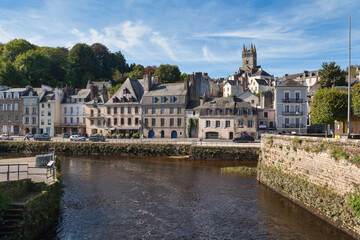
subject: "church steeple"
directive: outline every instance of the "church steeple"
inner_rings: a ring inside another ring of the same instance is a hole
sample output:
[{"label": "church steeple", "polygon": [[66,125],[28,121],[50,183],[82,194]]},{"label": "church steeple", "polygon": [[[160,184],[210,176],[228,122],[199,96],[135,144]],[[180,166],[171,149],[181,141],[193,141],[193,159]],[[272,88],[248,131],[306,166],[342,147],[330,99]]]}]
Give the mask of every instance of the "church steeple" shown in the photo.
[{"label": "church steeple", "polygon": [[250,49],[247,49],[244,44],[243,46],[242,57],[242,66],[239,71],[242,69],[242,70],[247,71],[249,70],[257,67],[257,58],[256,47],[251,42]]},{"label": "church steeple", "polygon": [[243,44],[243,52],[245,52],[246,51],[245,46],[245,44]]},{"label": "church steeple", "polygon": [[253,48],[253,44],[251,42],[251,45],[250,52],[254,52]]}]

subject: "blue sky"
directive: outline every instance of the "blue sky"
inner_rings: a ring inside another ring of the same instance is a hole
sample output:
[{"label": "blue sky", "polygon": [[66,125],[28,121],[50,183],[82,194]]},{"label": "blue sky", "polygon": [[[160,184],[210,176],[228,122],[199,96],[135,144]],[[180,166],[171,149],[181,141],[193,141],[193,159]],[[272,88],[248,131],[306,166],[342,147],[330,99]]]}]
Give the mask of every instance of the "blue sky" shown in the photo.
[{"label": "blue sky", "polygon": [[268,73],[278,76],[321,68],[323,62],[335,61],[343,68],[347,67],[348,31],[348,17],[352,17],[352,64],[360,64],[360,0],[301,0],[297,1],[285,0],[272,1],[268,0],[236,1],[217,0],[213,1],[183,0],[120,0],[44,0],[40,1],[16,0],[0,0],[0,42],[5,43],[15,38],[22,38],[41,46],[61,46],[70,47],[79,42],[90,44],[97,42],[103,43],[113,52],[121,50],[129,63],[134,62],[145,66],[166,63],[178,65],[182,72],[208,72],[211,77],[226,77],[237,71],[241,64],[241,53],[243,44],[249,47],[251,43],[255,44],[258,52],[258,62]]}]

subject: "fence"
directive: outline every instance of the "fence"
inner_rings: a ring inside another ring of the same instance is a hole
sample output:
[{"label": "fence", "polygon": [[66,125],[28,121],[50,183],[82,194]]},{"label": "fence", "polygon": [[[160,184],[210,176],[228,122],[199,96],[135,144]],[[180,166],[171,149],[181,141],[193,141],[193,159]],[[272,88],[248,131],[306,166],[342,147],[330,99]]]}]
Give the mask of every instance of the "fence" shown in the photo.
[{"label": "fence", "polygon": [[[5,180],[5,181],[16,180],[27,178],[28,178],[28,168],[29,170],[28,164],[0,164],[0,181],[4,179],[4,175],[6,175]],[[22,168],[24,168],[27,170],[22,170]],[[23,177],[23,175],[26,175],[26,177]],[[26,174],[21,174],[24,173]]]}]

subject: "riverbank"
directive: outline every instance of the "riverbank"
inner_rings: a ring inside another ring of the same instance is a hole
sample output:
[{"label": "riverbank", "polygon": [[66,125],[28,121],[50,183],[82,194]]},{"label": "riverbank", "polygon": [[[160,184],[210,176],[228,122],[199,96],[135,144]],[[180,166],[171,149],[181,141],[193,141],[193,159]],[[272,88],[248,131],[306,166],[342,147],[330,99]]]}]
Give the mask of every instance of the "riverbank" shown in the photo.
[{"label": "riverbank", "polygon": [[253,162],[257,162],[259,156],[259,152],[257,148],[225,147],[207,147],[188,145],[162,144],[126,144],[104,143],[91,143],[87,142],[83,143],[67,142],[63,143],[59,142],[17,142],[5,141],[0,143],[0,152],[29,153],[47,153],[51,149],[55,149],[57,154],[88,155],[93,154],[112,155],[116,155],[125,157],[130,156],[149,156],[153,157],[168,156],[188,156],[188,160],[217,161],[230,161]]},{"label": "riverbank", "polygon": [[258,180],[263,184],[308,210],[314,214],[357,239],[360,239],[360,167],[359,169],[360,155],[359,142],[354,140],[345,140],[290,136],[270,135],[263,135],[261,145],[261,157],[258,166]]}]

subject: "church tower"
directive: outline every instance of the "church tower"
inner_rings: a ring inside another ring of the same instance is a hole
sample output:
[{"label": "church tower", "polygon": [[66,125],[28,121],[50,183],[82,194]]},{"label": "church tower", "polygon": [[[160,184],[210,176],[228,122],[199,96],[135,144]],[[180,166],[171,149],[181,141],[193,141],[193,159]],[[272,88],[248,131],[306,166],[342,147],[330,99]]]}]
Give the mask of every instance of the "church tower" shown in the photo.
[{"label": "church tower", "polygon": [[251,45],[250,49],[247,49],[244,44],[243,46],[242,57],[242,67],[239,69],[246,71],[257,67],[257,54],[255,45],[251,44]]}]

